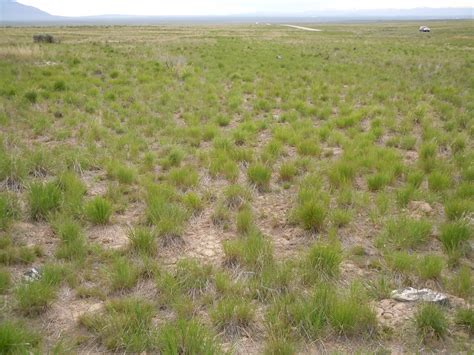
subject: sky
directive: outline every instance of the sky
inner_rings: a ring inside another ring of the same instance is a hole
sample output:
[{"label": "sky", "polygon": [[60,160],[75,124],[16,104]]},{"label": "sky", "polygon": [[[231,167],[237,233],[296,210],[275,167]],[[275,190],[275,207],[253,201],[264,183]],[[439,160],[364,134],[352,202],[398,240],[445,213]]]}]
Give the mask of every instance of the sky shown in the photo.
[{"label": "sky", "polygon": [[136,15],[160,15],[164,16],[175,15],[223,15],[260,13],[285,14],[300,13],[309,11],[332,10],[377,9],[401,9],[423,7],[473,7],[473,0],[360,0],[356,1],[350,0],[71,0],[18,0],[18,2],[39,8],[54,15],[69,16],[81,16],[111,14]]}]

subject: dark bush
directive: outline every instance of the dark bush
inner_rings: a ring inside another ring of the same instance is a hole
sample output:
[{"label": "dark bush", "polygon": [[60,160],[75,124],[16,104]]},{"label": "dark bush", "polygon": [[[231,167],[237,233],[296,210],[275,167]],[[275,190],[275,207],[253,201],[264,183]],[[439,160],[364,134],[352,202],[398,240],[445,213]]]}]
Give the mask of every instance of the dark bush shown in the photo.
[{"label": "dark bush", "polygon": [[33,42],[36,43],[54,43],[55,41],[54,37],[52,35],[48,34],[38,34],[33,36]]}]

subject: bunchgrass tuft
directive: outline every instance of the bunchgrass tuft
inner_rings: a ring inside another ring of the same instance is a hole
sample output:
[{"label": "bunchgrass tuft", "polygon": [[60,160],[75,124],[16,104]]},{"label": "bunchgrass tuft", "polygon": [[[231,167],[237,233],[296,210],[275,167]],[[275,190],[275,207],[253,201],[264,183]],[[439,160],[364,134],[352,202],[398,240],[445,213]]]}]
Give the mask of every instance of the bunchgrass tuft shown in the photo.
[{"label": "bunchgrass tuft", "polygon": [[455,317],[455,324],[467,330],[471,336],[474,335],[474,309],[470,308],[463,308],[465,309],[460,309],[456,312]]},{"label": "bunchgrass tuft", "polygon": [[205,326],[194,319],[189,320],[181,319],[166,324],[160,329],[159,338],[159,348],[163,354],[217,354],[222,353],[222,351],[216,342],[210,330]]},{"label": "bunchgrass tuft", "polygon": [[224,243],[224,251],[227,264],[237,264],[251,269],[256,271],[260,271],[273,263],[273,248],[271,242],[257,230],[253,230],[249,235],[237,240],[228,241]]},{"label": "bunchgrass tuft", "polygon": [[154,315],[154,308],[152,304],[145,300],[136,298],[125,298],[109,301],[105,306],[105,310],[100,313],[82,315],[80,322],[89,330],[94,333],[103,344],[111,351],[141,352],[157,350],[158,346],[158,335],[152,324],[152,319]]},{"label": "bunchgrass tuft", "polygon": [[104,225],[108,223],[112,214],[112,206],[109,201],[102,197],[98,196],[86,203],[85,208],[85,213],[90,222],[97,225]]},{"label": "bunchgrass tuft", "polygon": [[153,233],[153,231],[148,228],[142,228],[136,228],[130,232],[129,236],[130,242],[130,248],[135,252],[141,255],[152,256],[156,255],[157,249],[156,239]]},{"label": "bunchgrass tuft", "polygon": [[254,164],[249,166],[247,172],[248,177],[249,181],[257,187],[261,191],[267,191],[270,185],[270,181],[272,173],[270,168],[262,164]]},{"label": "bunchgrass tuft", "polygon": [[339,268],[342,261],[342,253],[339,245],[334,243],[330,244],[317,243],[312,246],[302,264],[302,269],[303,279],[307,282],[313,282],[321,279],[338,277],[339,273]]},{"label": "bunchgrass tuft", "polygon": [[0,353],[5,354],[24,354],[41,352],[39,347],[41,340],[40,336],[35,332],[28,329],[24,324],[10,320],[3,320],[0,324]]},{"label": "bunchgrass tuft", "polygon": [[430,222],[426,220],[418,220],[403,216],[388,221],[386,225],[384,237],[388,242],[393,244],[396,248],[415,248],[427,242],[430,235],[432,227]]},{"label": "bunchgrass tuft", "polygon": [[49,214],[56,211],[60,208],[62,197],[61,191],[55,183],[50,182],[48,183],[35,183],[30,186],[29,196],[30,212],[32,219],[37,220],[42,220],[47,218]]},{"label": "bunchgrass tuft", "polygon": [[238,334],[244,329],[249,327],[255,316],[255,312],[249,300],[238,297],[231,297],[233,296],[222,299],[211,311],[210,316],[215,326],[220,330],[224,331],[228,334]]},{"label": "bunchgrass tuft", "polygon": [[436,338],[440,339],[445,337],[448,331],[448,323],[445,315],[443,310],[439,306],[435,304],[428,303],[421,305],[415,315],[415,321],[418,334],[421,337],[423,341],[427,341],[432,338]]}]

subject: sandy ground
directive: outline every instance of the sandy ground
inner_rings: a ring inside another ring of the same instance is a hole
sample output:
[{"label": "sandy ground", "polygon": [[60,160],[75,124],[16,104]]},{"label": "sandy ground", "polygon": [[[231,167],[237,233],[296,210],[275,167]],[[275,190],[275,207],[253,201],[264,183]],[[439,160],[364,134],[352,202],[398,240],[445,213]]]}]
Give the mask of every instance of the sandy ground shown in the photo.
[{"label": "sandy ground", "polygon": [[286,24],[282,26],[293,28],[307,31],[320,32],[323,30],[313,28],[305,27],[300,26],[292,25],[291,25]]}]

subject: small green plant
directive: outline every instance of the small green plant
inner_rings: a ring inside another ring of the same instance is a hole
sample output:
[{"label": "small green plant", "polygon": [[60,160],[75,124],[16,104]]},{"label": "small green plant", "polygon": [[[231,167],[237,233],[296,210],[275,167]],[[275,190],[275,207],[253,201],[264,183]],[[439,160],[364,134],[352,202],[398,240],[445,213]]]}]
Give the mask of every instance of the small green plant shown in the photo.
[{"label": "small green plant", "polygon": [[395,271],[402,274],[409,274],[415,271],[417,263],[417,259],[416,256],[403,251],[395,251],[386,255],[386,259],[391,269]]},{"label": "small green plant", "polygon": [[428,177],[428,185],[430,190],[437,192],[443,191],[447,189],[450,185],[451,184],[451,180],[449,176],[445,173],[439,172],[432,172]]},{"label": "small green plant", "polygon": [[470,200],[466,199],[453,199],[446,202],[444,206],[446,215],[451,221],[460,219],[474,212],[474,202],[471,198]]},{"label": "small green plant", "polygon": [[0,230],[5,230],[10,224],[14,218],[18,216],[18,211],[17,207],[14,202],[12,197],[6,194],[0,194]]},{"label": "small green plant", "polygon": [[326,221],[327,209],[323,203],[310,199],[312,200],[305,201],[299,204],[293,212],[293,217],[304,229],[316,232],[320,231],[324,227],[325,219]]},{"label": "small green plant", "polygon": [[472,236],[472,232],[470,226],[464,222],[460,221],[455,221],[457,222],[452,222],[442,225],[441,230],[440,240],[446,253],[451,256],[458,256],[463,255],[466,250],[468,242]]},{"label": "small green plant", "polygon": [[443,258],[438,256],[432,255],[426,255],[418,262],[418,272],[420,277],[425,280],[430,279],[439,279],[443,269],[444,263]]},{"label": "small green plant", "polygon": [[146,228],[136,228],[132,231],[131,231],[129,236],[131,249],[141,255],[153,256],[156,255],[157,250],[157,246],[155,237],[150,229]]},{"label": "small green plant", "polygon": [[236,222],[237,230],[241,235],[245,235],[250,233],[254,227],[253,214],[252,210],[249,208],[242,208],[238,213],[236,218]]},{"label": "small green plant", "polygon": [[338,244],[329,244],[317,243],[312,246],[302,266],[304,277],[307,281],[316,280],[320,278],[331,278],[339,276],[339,268],[342,261],[342,253]]},{"label": "small green plant", "polygon": [[56,252],[56,256],[61,259],[71,260],[82,260],[87,256],[88,250],[86,239],[82,233],[80,225],[76,222],[67,219],[58,223],[56,227],[56,232],[61,239],[61,243]]},{"label": "small green plant", "polygon": [[171,167],[179,167],[181,163],[184,158],[184,152],[181,150],[177,148],[172,148],[166,157],[160,161],[161,165],[165,170],[170,168]]},{"label": "small green plant", "polygon": [[223,352],[215,341],[211,332],[203,325],[194,319],[189,320],[181,319],[176,320],[176,321],[165,324],[160,330],[159,339],[158,339],[160,349],[163,354],[178,354],[182,353],[191,354],[217,354]]},{"label": "small green plant", "polygon": [[198,213],[202,211],[204,207],[204,203],[201,197],[197,193],[190,191],[183,196],[183,203],[187,210],[194,214]]},{"label": "small green plant", "polygon": [[377,324],[375,312],[371,309],[366,300],[359,292],[363,292],[363,290],[354,291],[352,288],[351,292],[347,295],[338,298],[331,309],[329,316],[331,324],[336,331],[341,334],[354,336],[357,335],[367,335],[375,331]]},{"label": "small green plant", "polygon": [[352,216],[352,214],[350,210],[344,209],[335,209],[332,213],[332,220],[333,224],[337,227],[343,227],[347,225],[351,222]]},{"label": "small green plant", "polygon": [[109,350],[114,351],[139,352],[157,350],[158,344],[158,336],[152,325],[152,320],[154,313],[153,305],[146,300],[135,298],[124,298],[111,301],[106,304],[104,311],[99,314],[88,314],[84,315],[80,318],[80,322],[89,330],[97,335],[97,336]]},{"label": "small green plant", "polygon": [[26,315],[35,315],[44,312],[56,297],[56,288],[54,285],[50,284],[44,280],[30,282],[22,284],[16,289],[15,293],[18,304],[18,309]]},{"label": "small green plant", "polygon": [[24,96],[30,103],[36,103],[38,98],[38,93],[36,91],[30,90],[32,91],[27,91]]},{"label": "small green plant", "polygon": [[48,183],[36,183],[31,185],[29,193],[30,213],[31,217],[35,220],[41,220],[47,218],[50,213],[58,210],[61,204],[62,195],[60,190],[56,184],[50,182]]},{"label": "small green plant", "polygon": [[295,164],[287,162],[282,164],[279,171],[280,180],[284,182],[291,182],[297,174],[298,170]]},{"label": "small green plant", "polygon": [[10,274],[8,271],[8,270],[2,268],[1,270],[0,268],[0,294],[3,294],[7,292],[11,284],[11,279]]},{"label": "small green plant", "polygon": [[245,187],[235,184],[227,186],[224,192],[224,196],[225,204],[230,208],[239,208],[251,200],[251,194]]},{"label": "small green plant", "polygon": [[266,191],[269,189],[271,176],[272,174],[271,169],[261,164],[255,164],[248,167],[247,173],[249,181],[257,187],[261,191]]},{"label": "small green plant", "polygon": [[474,295],[474,284],[472,276],[472,272],[470,268],[466,266],[462,266],[454,277],[450,281],[450,287],[454,294],[461,297],[468,299]]},{"label": "small green plant", "polygon": [[35,353],[39,351],[39,347],[41,340],[40,336],[34,332],[30,331],[24,324],[10,320],[5,320],[0,323],[0,353],[5,354],[20,354]]},{"label": "small green plant", "polygon": [[56,91],[60,92],[61,91],[65,91],[66,89],[66,85],[65,81],[61,80],[57,80],[59,81],[54,82],[53,86],[53,90]]},{"label": "small green plant", "polygon": [[395,246],[399,248],[414,248],[425,243],[430,235],[432,227],[430,222],[426,220],[418,220],[403,216],[388,221],[386,225],[385,234],[385,238]]},{"label": "small green plant", "polygon": [[367,184],[370,191],[378,191],[382,189],[388,184],[390,180],[388,176],[384,173],[378,173],[373,175],[372,175],[367,178]]},{"label": "small green plant", "polygon": [[176,267],[175,279],[180,290],[193,298],[198,295],[201,295],[212,284],[213,274],[213,270],[212,266],[206,264],[202,265],[194,259],[184,259],[179,261]]},{"label": "small green plant", "polygon": [[455,317],[455,323],[459,326],[465,328],[472,336],[474,333],[474,309],[470,308],[466,308],[464,309],[460,309],[456,312]]},{"label": "small green plant", "polygon": [[93,224],[100,225],[104,225],[108,223],[112,214],[112,207],[110,203],[102,197],[98,196],[86,203],[85,208],[85,213],[87,217]]},{"label": "small green plant", "polygon": [[130,289],[135,286],[138,280],[140,274],[138,268],[130,261],[124,258],[119,258],[114,261],[110,271],[110,277],[111,287],[113,291],[124,290]]},{"label": "small green plant", "polygon": [[184,167],[182,168],[174,168],[170,171],[168,176],[170,183],[179,188],[188,189],[194,186],[198,183],[198,176],[197,172],[193,169],[188,167]]},{"label": "small green plant", "polygon": [[254,230],[248,235],[243,238],[237,240],[227,241],[223,245],[227,263],[232,264],[239,264],[245,267],[249,267],[253,270],[260,271],[265,267],[273,263],[273,250],[272,245],[269,240],[264,237],[259,231]]},{"label": "small green plant", "polygon": [[221,300],[210,313],[211,318],[215,326],[229,334],[235,334],[240,333],[241,329],[249,327],[254,318],[254,309],[248,300],[236,297],[228,297]]},{"label": "small green plant", "polygon": [[156,227],[157,234],[161,237],[179,237],[182,233],[187,216],[186,210],[176,203],[168,200],[165,197],[157,195],[153,195],[148,198],[147,207],[147,215],[148,221]]},{"label": "small green plant", "polygon": [[415,321],[418,334],[422,339],[424,341],[426,341],[433,337],[438,338],[444,338],[447,333],[448,329],[448,325],[446,317],[444,313],[440,307],[434,304],[427,304],[421,305],[415,316]]}]

